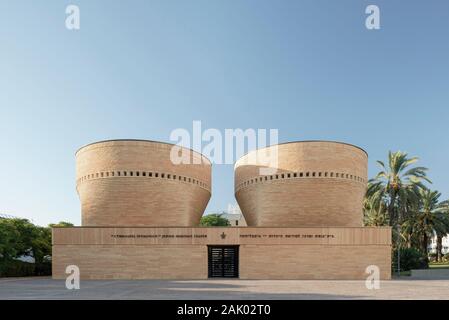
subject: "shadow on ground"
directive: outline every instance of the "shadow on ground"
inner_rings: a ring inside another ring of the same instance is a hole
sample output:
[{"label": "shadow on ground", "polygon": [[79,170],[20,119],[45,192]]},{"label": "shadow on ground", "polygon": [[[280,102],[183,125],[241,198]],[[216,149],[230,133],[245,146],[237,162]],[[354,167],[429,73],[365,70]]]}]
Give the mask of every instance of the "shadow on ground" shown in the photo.
[{"label": "shadow on ground", "polygon": [[[294,288],[286,288],[283,293],[274,291],[282,291],[284,286],[288,285],[288,281],[271,281],[265,285],[259,281],[231,280],[222,281],[218,280],[190,281],[150,280],[87,280],[81,281],[80,290],[66,290],[65,281],[48,278],[21,278],[19,279],[0,279],[0,299],[92,299],[96,300],[111,299],[205,299],[217,300],[240,299],[276,300],[283,299],[287,300],[318,299],[365,299],[370,297],[353,295],[318,293],[309,293],[303,288],[297,288],[296,293]],[[274,290],[270,291],[270,283],[275,283]],[[258,290],[265,291],[269,292],[258,292]]]}]

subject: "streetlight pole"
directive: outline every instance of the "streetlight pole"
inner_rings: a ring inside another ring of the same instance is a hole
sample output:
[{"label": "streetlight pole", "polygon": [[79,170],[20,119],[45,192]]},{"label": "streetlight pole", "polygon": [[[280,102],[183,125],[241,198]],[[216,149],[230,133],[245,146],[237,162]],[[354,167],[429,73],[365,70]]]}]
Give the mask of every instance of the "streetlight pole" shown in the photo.
[{"label": "streetlight pole", "polygon": [[398,273],[398,277],[400,277],[400,226],[401,225],[397,224],[397,263]]}]

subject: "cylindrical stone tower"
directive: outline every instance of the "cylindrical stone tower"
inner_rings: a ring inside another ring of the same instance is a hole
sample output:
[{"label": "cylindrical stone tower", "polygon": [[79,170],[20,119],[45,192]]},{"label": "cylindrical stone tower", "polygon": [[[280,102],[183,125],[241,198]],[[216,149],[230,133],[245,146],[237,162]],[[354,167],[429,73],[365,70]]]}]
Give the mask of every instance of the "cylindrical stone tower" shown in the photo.
[{"label": "cylindrical stone tower", "polygon": [[[366,190],[367,176],[367,163],[368,155],[363,149],[349,144],[329,141],[301,141],[281,144],[260,149],[250,152],[238,160],[235,165],[235,196],[249,226],[292,227],[334,226],[351,227],[363,227],[362,214],[363,199]],[[277,157],[276,161],[270,161],[271,165],[259,161],[268,155]],[[278,169],[267,174],[263,170],[272,169]]]},{"label": "cylindrical stone tower", "polygon": [[76,184],[81,203],[82,221],[83,226],[197,226],[211,196],[211,162],[201,154],[188,149],[176,146],[185,155],[190,155],[190,163],[174,164],[171,159],[174,145],[165,143],[143,140],[111,140],[93,143],[79,149],[76,154]]}]

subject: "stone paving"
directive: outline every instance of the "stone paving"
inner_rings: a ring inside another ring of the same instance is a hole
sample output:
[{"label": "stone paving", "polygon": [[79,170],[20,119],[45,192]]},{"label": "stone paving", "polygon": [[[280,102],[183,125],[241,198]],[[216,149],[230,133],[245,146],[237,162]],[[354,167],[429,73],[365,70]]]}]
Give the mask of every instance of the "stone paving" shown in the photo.
[{"label": "stone paving", "polygon": [[66,290],[64,280],[55,280],[45,277],[37,277],[33,278],[0,278],[0,299],[142,299],[273,299],[449,299],[449,280],[413,280],[404,278],[387,281],[382,281],[378,290],[370,290],[366,288],[364,281],[322,281],[300,280],[194,280],[190,281],[154,280],[82,280],[80,290]]}]

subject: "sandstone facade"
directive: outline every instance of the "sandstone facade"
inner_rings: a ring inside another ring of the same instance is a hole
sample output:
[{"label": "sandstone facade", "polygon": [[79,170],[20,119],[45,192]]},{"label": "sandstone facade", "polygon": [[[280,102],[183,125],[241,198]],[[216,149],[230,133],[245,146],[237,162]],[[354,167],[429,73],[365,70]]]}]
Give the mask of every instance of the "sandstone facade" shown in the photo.
[{"label": "sandstone facade", "polygon": [[[323,141],[304,141],[287,143],[253,151],[239,159],[235,166],[235,196],[249,226],[303,227],[322,226],[337,226],[362,227],[362,205],[367,183],[367,153],[358,147],[344,143]],[[277,156],[275,165],[268,165],[262,162],[265,154]],[[275,169],[276,173],[265,175],[260,169]]]},{"label": "sandstone facade", "polygon": [[[211,163],[202,155],[185,148],[177,147],[177,151],[189,156],[189,163],[173,164],[173,145],[159,142],[136,140],[112,140],[90,144],[76,152],[77,188],[82,208],[82,227],[64,228],[53,228],[53,277],[60,279],[67,277],[65,271],[68,265],[78,265],[82,279],[206,279],[210,277],[238,277],[242,279],[367,279],[367,267],[375,265],[379,268],[381,279],[391,279],[391,227],[372,228],[362,227],[362,205],[367,179],[367,153],[360,148],[344,143],[320,141],[308,141],[282,144],[250,152],[235,164],[235,195],[249,227],[197,227],[211,195]],[[268,165],[260,160],[258,154],[276,152],[276,163]],[[269,175],[263,169],[277,169]]]},{"label": "sandstone facade", "polygon": [[76,162],[77,190],[81,202],[82,220],[82,226],[197,226],[211,196],[211,164],[208,159],[200,154],[185,148],[180,148],[180,152],[190,155],[190,164],[173,164],[171,157],[174,145],[159,142],[136,140],[114,140],[90,144],[80,149],[76,154]]},{"label": "sandstone facade", "polygon": [[239,278],[244,279],[367,279],[366,268],[371,265],[378,265],[381,279],[390,279],[391,275],[391,228],[259,228],[242,227],[224,228],[217,227],[201,228],[97,228],[77,227],[73,228],[53,228],[53,278],[66,278],[65,269],[67,265],[77,265],[80,269],[81,278],[88,279],[208,279],[208,246],[239,245]]}]

